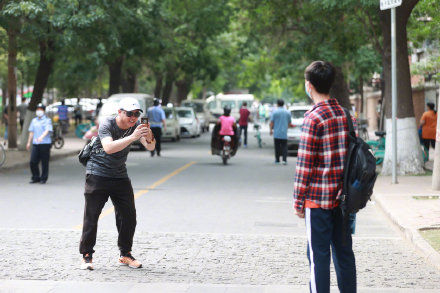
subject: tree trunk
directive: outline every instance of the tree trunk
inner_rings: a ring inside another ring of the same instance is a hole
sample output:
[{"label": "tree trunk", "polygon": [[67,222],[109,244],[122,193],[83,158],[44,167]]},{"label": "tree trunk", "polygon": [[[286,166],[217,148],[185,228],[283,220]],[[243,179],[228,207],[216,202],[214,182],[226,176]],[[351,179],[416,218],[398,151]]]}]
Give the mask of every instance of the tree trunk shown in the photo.
[{"label": "tree trunk", "polygon": [[[408,0],[402,2],[401,6],[396,8],[396,40],[397,100],[397,139],[406,143],[397,143],[397,164],[398,174],[420,174],[424,172],[422,154],[417,132],[417,126],[414,115],[411,81],[409,68],[406,25],[413,8],[417,4],[418,0]],[[387,175],[391,174],[392,170],[392,128],[391,124],[392,108],[391,85],[391,15],[390,10],[380,11],[380,20],[383,37],[383,51],[382,58],[384,82],[385,82],[384,97],[386,121],[386,148],[384,161],[382,170],[382,174]]]},{"label": "tree trunk", "polygon": [[45,41],[40,41],[39,45],[40,51],[40,58],[36,76],[35,78],[33,91],[26,116],[24,121],[23,130],[20,136],[19,149],[21,150],[25,150],[28,136],[28,128],[33,117],[38,103],[41,103],[46,86],[50,75],[52,71],[55,58],[54,54],[55,50],[55,46],[53,40],[49,40]]},{"label": "tree trunk", "polygon": [[366,117],[365,113],[364,112],[364,93],[363,86],[364,82],[362,77],[359,77],[359,85],[360,101],[360,105],[359,112],[362,118]]},{"label": "tree trunk", "polygon": [[172,73],[167,73],[166,78],[165,86],[163,90],[162,100],[162,104],[165,105],[169,103],[173,87],[174,79],[174,77]]},{"label": "tree trunk", "polygon": [[108,64],[110,77],[109,78],[109,96],[120,92],[121,84],[122,70],[123,58],[124,57],[120,56]]},{"label": "tree trunk", "polygon": [[14,25],[10,25],[7,31],[8,39],[8,102],[9,100],[8,109],[8,148],[17,148],[17,114],[16,99],[17,93],[16,66],[17,48],[16,29]]},{"label": "tree trunk", "polygon": [[161,98],[161,94],[163,85],[163,77],[161,73],[155,73],[156,81],[154,93],[154,97],[157,98]]},{"label": "tree trunk", "polygon": [[[6,76],[2,83],[3,87],[2,88],[2,109],[4,109],[6,105],[7,93],[7,76]],[[0,121],[3,121],[3,119],[0,119]]]},{"label": "tree trunk", "polygon": [[344,78],[344,76],[341,67],[335,67],[336,71],[335,79],[332,87],[330,91],[330,96],[335,98],[336,99],[337,99],[341,106],[342,106],[350,110],[351,110],[351,105],[349,99],[349,92],[347,84]]},{"label": "tree trunk", "polygon": [[182,101],[186,99],[191,89],[192,80],[189,78],[184,78],[184,79],[176,81],[175,83],[177,88],[177,105],[180,105]]},{"label": "tree trunk", "polygon": [[124,72],[124,77],[122,80],[122,91],[126,93],[135,93],[136,91],[136,86],[137,80],[136,75],[132,70],[128,69],[127,68]]}]

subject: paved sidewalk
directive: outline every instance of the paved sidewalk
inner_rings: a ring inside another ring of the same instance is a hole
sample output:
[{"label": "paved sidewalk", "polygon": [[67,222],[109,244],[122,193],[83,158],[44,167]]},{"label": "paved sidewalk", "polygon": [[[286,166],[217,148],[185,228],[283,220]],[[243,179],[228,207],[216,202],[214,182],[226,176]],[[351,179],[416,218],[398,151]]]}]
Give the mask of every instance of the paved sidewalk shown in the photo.
[{"label": "paved sidewalk", "polygon": [[[51,161],[55,160],[69,156],[76,155],[81,150],[85,143],[85,140],[80,139],[76,137],[64,137],[65,142],[64,146],[60,149],[51,148],[51,155],[50,159]],[[29,167],[30,155],[30,151],[23,151],[7,149],[6,152],[6,160],[4,165],[0,168],[0,172],[9,169],[25,167]]]},{"label": "paved sidewalk", "polygon": [[[308,287],[304,286],[276,285],[238,285],[200,284],[186,283],[182,284],[168,283],[132,283],[120,282],[116,283],[112,282],[85,282],[67,281],[63,282],[53,281],[39,281],[35,280],[25,281],[0,281],[0,286],[6,292],[53,292],[83,292],[92,291],[95,293],[100,293],[125,292],[129,293],[142,292],[167,293],[258,293],[298,293],[309,292]],[[374,292],[381,293],[414,293],[419,292],[424,293],[439,292],[435,289],[403,289],[375,288],[376,289],[359,287],[357,292],[364,293]],[[339,292],[338,287],[331,287],[331,293]]]},{"label": "paved sidewalk", "polygon": [[[409,240],[415,247],[418,252],[429,262],[433,264],[436,268],[440,270],[440,253],[432,248],[426,240],[419,234],[419,229],[426,228],[440,228],[440,199],[428,199],[427,196],[440,196],[440,191],[432,191],[432,175],[430,176],[398,176],[398,184],[391,184],[392,178],[388,176],[382,176],[378,177],[374,191],[374,199],[389,218],[402,232],[405,238]],[[429,162],[428,166],[432,166],[432,162]],[[423,199],[417,199],[413,197],[418,197]]]}]

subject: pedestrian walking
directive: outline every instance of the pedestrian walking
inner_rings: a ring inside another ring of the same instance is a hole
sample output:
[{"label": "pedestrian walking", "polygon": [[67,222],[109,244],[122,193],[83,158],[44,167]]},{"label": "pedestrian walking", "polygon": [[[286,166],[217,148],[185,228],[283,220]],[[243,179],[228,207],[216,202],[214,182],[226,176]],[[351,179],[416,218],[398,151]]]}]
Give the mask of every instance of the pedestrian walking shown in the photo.
[{"label": "pedestrian walking", "polygon": [[307,251],[310,267],[310,292],[330,292],[330,254],[332,254],[339,288],[340,292],[356,292],[356,269],[350,229],[343,229],[343,215],[339,206],[343,180],[344,163],[348,145],[348,129],[347,119],[344,111],[335,98],[330,98],[329,92],[335,77],[335,69],[329,62],[315,61],[308,66],[305,71],[305,89],[307,94],[314,102],[313,108],[305,114],[298,153],[294,186],[294,205],[295,213],[301,218],[305,217],[308,243]]},{"label": "pedestrian walking", "polygon": [[82,123],[82,108],[80,104],[78,103],[74,108],[74,120],[75,126],[77,126]]},{"label": "pedestrian walking", "polygon": [[159,99],[155,99],[152,106],[147,111],[147,116],[149,119],[150,126],[156,141],[156,145],[155,150],[151,150],[151,157],[153,157],[157,152],[157,156],[161,156],[161,145],[162,127],[165,132],[166,130],[166,118],[164,110],[161,108]]},{"label": "pedestrian walking", "polygon": [[435,110],[435,106],[432,102],[428,103],[427,104],[428,111],[424,112],[421,118],[420,122],[420,126],[422,129],[422,140],[427,154],[429,154],[429,150],[430,144],[434,149],[435,147],[436,138],[437,124],[437,113]]},{"label": "pedestrian walking", "polygon": [[91,154],[86,166],[85,201],[83,228],[80,242],[79,251],[83,256],[80,269],[94,270],[92,262],[97,233],[97,223],[102,210],[109,197],[115,208],[116,225],[118,232],[118,245],[120,252],[119,263],[134,268],[142,267],[141,263],[134,258],[131,253],[136,223],[136,212],[132,185],[127,173],[126,162],[130,147],[134,141],[138,140],[150,151],[154,149],[155,143],[152,133],[148,124],[139,124],[138,119],[142,112],[139,102],[133,98],[123,98],[120,103],[117,117],[108,117],[100,124],[98,137],[94,143]]},{"label": "pedestrian walking", "polygon": [[250,111],[247,108],[247,102],[243,102],[242,106],[239,113],[240,114],[239,123],[240,130],[239,131],[239,135],[241,139],[242,133],[244,133],[244,146],[246,149],[247,145],[247,139],[248,123],[250,115]]},{"label": "pedestrian walking", "polygon": [[22,98],[21,101],[21,105],[20,103],[17,107],[17,110],[19,114],[19,118],[20,130],[23,131],[23,126],[26,114],[27,108],[28,106],[26,102],[26,98]]},{"label": "pedestrian walking", "polygon": [[61,102],[61,105],[58,106],[58,112],[57,110],[60,126],[61,124],[62,133],[65,134],[68,132],[69,123],[68,110],[68,106],[65,105],[65,101],[63,99]]},{"label": "pedestrian walking", "polygon": [[[51,144],[51,133],[53,132],[52,121],[45,114],[45,106],[41,103],[37,105],[36,113],[36,117],[32,120],[28,130],[29,132],[28,141],[26,147],[28,151],[31,149],[31,143],[32,145],[30,163],[30,167],[32,175],[30,184],[39,183],[44,184],[48,181],[50,152]],[[39,165],[41,161],[41,174]]]},{"label": "pedestrian walking", "polygon": [[291,124],[291,114],[284,107],[284,102],[281,98],[277,102],[278,109],[274,110],[270,118],[270,135],[274,135],[275,160],[275,164],[280,164],[280,156],[282,156],[283,162],[282,162],[285,166],[287,163],[287,132],[288,128]]}]

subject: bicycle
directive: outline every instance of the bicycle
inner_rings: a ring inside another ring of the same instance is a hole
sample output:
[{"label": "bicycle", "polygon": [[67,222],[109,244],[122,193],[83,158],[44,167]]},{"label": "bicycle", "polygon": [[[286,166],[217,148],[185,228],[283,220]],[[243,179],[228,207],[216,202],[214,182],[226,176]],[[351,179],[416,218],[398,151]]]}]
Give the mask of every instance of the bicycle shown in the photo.
[{"label": "bicycle", "polygon": [[[385,156],[386,138],[385,140],[386,132],[382,131],[376,131],[375,134],[379,138],[376,140],[369,140],[365,142],[371,147],[371,149],[376,159],[376,165],[380,165],[383,161]],[[421,148],[424,162],[428,162],[428,152],[425,150],[423,145],[421,143]]]},{"label": "bicycle", "polygon": [[58,123],[54,123],[53,125],[52,140],[52,144],[55,148],[56,149],[60,149],[63,147],[64,143],[64,139],[62,136],[62,130],[59,124]]}]

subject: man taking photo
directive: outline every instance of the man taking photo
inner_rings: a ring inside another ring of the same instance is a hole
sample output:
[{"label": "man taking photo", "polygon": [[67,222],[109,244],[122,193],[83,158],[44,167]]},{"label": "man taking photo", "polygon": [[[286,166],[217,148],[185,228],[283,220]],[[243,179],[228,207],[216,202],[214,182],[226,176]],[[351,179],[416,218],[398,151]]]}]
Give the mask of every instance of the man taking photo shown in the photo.
[{"label": "man taking photo", "polygon": [[149,124],[139,124],[138,119],[142,112],[139,102],[133,98],[123,98],[120,103],[117,117],[109,117],[99,125],[98,137],[94,143],[91,156],[86,165],[85,202],[83,228],[79,250],[83,257],[81,265],[81,269],[93,270],[92,258],[93,248],[96,242],[97,226],[98,220],[102,210],[109,196],[114,206],[118,233],[118,245],[120,252],[119,264],[135,268],[142,268],[141,263],[134,258],[131,253],[136,223],[136,213],[133,189],[127,171],[125,163],[132,143],[138,139],[148,151],[152,151],[155,147],[155,141]]}]

